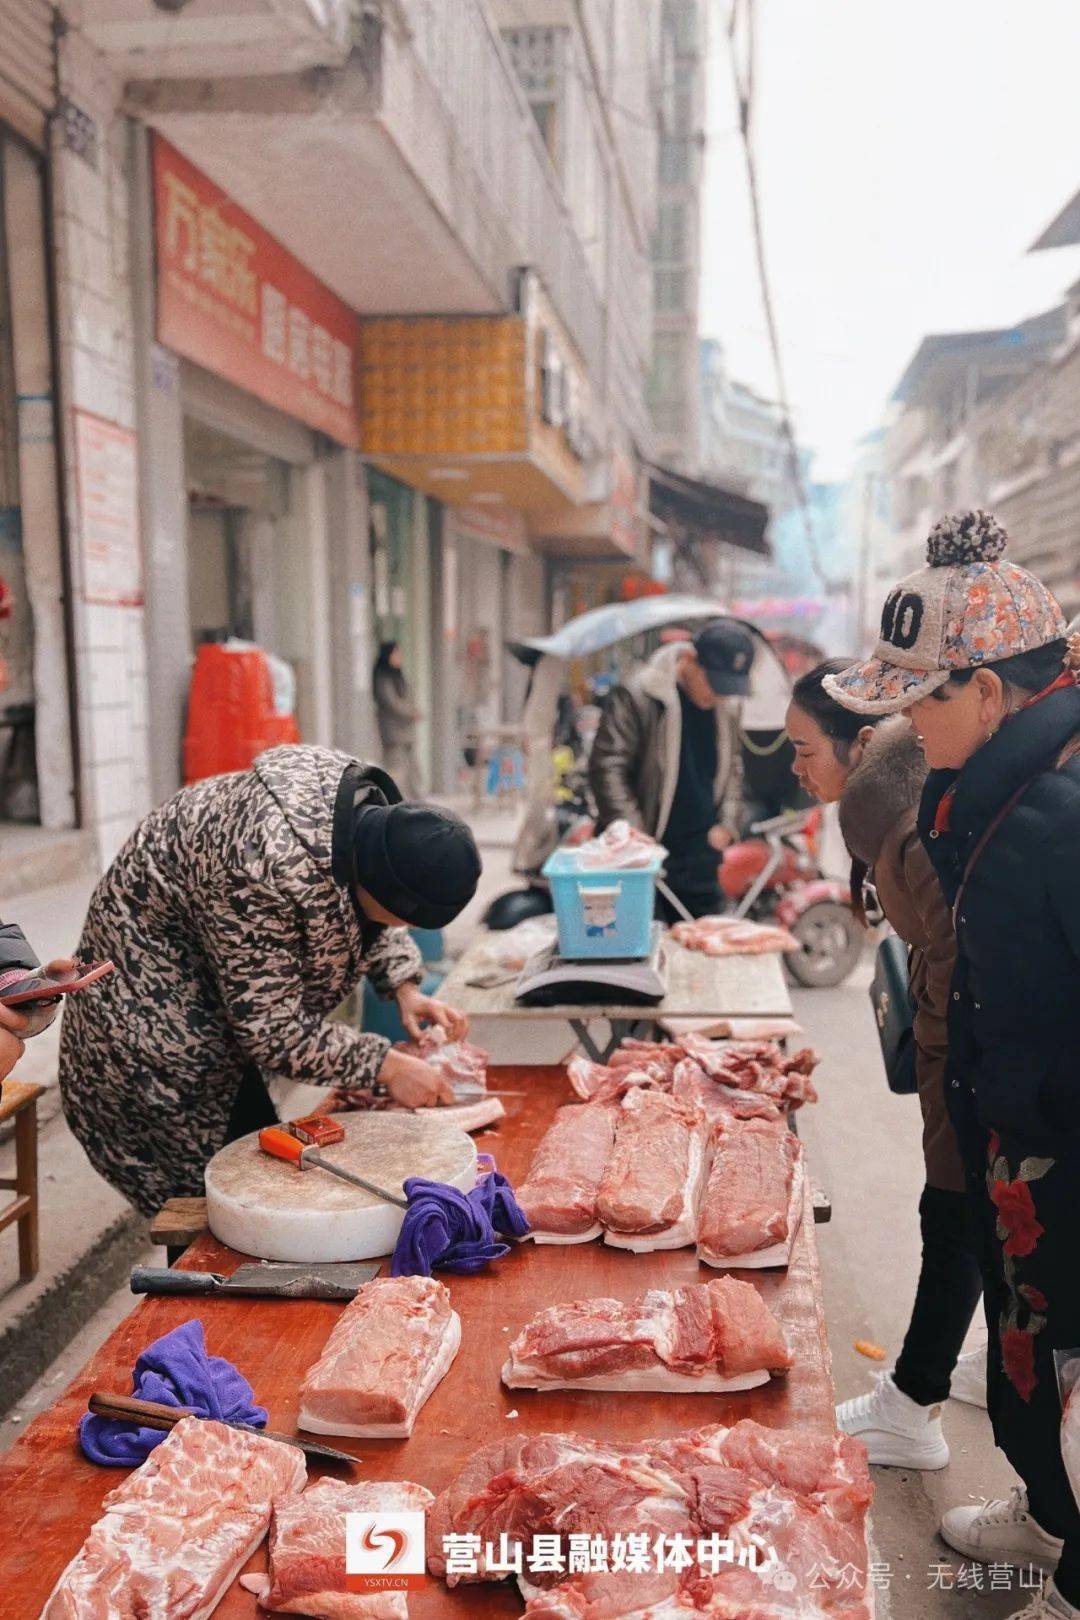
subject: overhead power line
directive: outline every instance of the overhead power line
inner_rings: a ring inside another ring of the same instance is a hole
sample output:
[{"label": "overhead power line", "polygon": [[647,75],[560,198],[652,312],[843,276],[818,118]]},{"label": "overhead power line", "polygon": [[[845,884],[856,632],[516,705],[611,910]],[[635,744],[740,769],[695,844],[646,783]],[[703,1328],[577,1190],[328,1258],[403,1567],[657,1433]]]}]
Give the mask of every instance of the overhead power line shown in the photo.
[{"label": "overhead power line", "polygon": [[811,565],[822,587],[827,590],[829,582],[821,557],[802,466],[785,376],[778,328],[768,272],[753,135],[755,51],[754,0],[731,0],[727,31],[730,64],[737,104],[738,128],[743,147],[751,212],[753,240],[761,298],[774,369],[776,398],[792,488],[803,519],[807,547]]}]

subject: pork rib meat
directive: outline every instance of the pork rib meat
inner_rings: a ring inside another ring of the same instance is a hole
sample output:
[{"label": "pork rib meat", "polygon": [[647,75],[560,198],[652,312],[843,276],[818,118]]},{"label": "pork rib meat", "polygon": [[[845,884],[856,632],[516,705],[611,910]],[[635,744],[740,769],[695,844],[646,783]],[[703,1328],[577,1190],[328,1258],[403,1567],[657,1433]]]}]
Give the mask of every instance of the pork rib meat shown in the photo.
[{"label": "pork rib meat", "polygon": [[679,1247],[694,1241],[704,1158],[704,1125],[699,1114],[665,1093],[637,1088],[625,1096],[620,1107],[615,1140],[597,1195],[597,1215],[604,1227],[606,1243],[640,1252]]},{"label": "pork rib meat", "polygon": [[433,1574],[446,1577],[445,1536],[478,1536],[481,1548],[477,1575],[447,1577],[448,1582],[502,1578],[487,1569],[487,1547],[498,1549],[502,1534],[528,1558],[534,1535],[625,1537],[685,1536],[692,1544],[713,1534],[738,1546],[774,1549],[762,1570],[722,1564],[717,1574],[693,1562],[689,1568],[571,1575],[533,1571],[521,1583],[531,1620],[751,1620],[871,1620],[873,1608],[868,1572],[866,1513],[872,1495],[863,1447],[849,1437],[771,1430],[749,1420],[728,1429],[717,1424],[666,1439],[624,1444],[556,1433],[507,1437],[471,1454],[456,1478],[438,1497],[428,1518],[428,1565]]},{"label": "pork rib meat", "polygon": [[300,1392],[299,1426],[309,1432],[365,1438],[394,1438],[410,1436],[417,1413],[452,1364],[460,1343],[460,1319],[451,1308],[449,1292],[443,1284],[428,1276],[378,1277],[363,1286],[341,1313],[320,1357],[304,1378]]},{"label": "pork rib meat", "polygon": [[701,1260],[715,1267],[787,1266],[801,1216],[802,1192],[802,1148],[784,1120],[753,1119],[730,1124],[720,1119],[714,1124],[709,1142],[710,1166],[699,1213],[697,1254]]},{"label": "pork rib meat", "polygon": [[104,1498],[104,1512],[63,1574],[41,1613],[41,1620],[202,1620],[209,1616],[267,1529],[274,1506],[303,1487],[307,1470],[300,1449],[210,1420],[183,1418],[145,1462]]},{"label": "pork rib meat", "polygon": [[786,1372],[792,1361],[779,1325],[755,1288],[744,1282],[724,1278],[671,1291],[652,1290],[630,1303],[604,1297],[554,1305],[537,1314],[512,1343],[502,1380],[510,1388],[577,1388],[696,1393],[750,1388],[767,1382],[771,1373]]},{"label": "pork rib meat", "polygon": [[617,1111],[601,1101],[584,1106],[570,1105],[560,1108],[537,1148],[526,1181],[516,1189],[516,1198],[530,1223],[530,1236],[538,1243],[579,1243],[593,1239],[602,1231],[597,1216],[597,1196],[615,1136]]},{"label": "pork rib meat", "polygon": [[407,1481],[367,1481],[356,1483],[321,1478],[300,1495],[288,1497],[274,1507],[270,1532],[268,1574],[241,1577],[241,1585],[256,1595],[262,1607],[273,1613],[301,1614],[319,1620],[407,1620],[407,1596],[398,1592],[349,1592],[346,1580],[345,1514],[428,1510],[435,1499],[427,1489]]}]

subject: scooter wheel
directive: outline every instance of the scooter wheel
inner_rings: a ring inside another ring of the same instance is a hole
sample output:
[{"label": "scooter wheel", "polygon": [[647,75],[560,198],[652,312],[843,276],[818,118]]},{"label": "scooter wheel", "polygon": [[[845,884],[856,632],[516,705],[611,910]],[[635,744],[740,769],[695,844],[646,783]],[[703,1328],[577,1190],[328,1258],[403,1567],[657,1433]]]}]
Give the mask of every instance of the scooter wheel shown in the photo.
[{"label": "scooter wheel", "polygon": [[792,979],[806,988],[833,988],[843,983],[859,963],[867,936],[848,907],[836,901],[821,901],[808,907],[792,924],[790,930],[799,943],[800,950],[785,955],[785,962]]}]

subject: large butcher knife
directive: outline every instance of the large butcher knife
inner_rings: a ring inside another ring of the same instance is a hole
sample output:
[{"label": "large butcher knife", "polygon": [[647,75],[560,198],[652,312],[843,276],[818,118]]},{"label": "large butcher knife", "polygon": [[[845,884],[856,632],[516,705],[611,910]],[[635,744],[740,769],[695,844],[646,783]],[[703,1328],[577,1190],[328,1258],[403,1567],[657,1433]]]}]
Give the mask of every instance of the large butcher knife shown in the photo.
[{"label": "large butcher knife", "polygon": [[314,1262],[292,1263],[262,1261],[240,1265],[231,1275],[166,1267],[137,1266],[131,1272],[131,1291],[137,1294],[164,1295],[242,1295],[296,1299],[349,1300],[378,1273],[380,1262]]},{"label": "large butcher knife", "polygon": [[[89,1398],[88,1405],[90,1412],[103,1419],[130,1423],[158,1430],[171,1431],[182,1418],[192,1416],[203,1420],[201,1415],[188,1408],[179,1408],[130,1396],[95,1392]],[[357,1459],[349,1454],[307,1439],[268,1430],[242,1423],[223,1420],[229,1427],[297,1447],[311,1460],[356,1466]]]}]

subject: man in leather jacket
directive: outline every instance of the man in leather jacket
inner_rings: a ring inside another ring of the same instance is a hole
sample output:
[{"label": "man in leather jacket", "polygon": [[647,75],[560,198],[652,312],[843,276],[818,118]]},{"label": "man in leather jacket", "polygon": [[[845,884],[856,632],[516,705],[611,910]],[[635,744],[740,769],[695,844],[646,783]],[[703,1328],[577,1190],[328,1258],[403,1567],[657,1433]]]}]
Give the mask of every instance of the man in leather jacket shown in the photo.
[{"label": "man in leather jacket", "polygon": [[742,768],[739,700],[748,694],[754,646],[750,632],[734,620],[720,619],[700,630],[692,641],[662,648],[647,664],[609,694],[590,757],[589,779],[597,807],[599,828],[622,818],[660,840],[668,848],[667,884],[694,917],[720,910],[718,870],[723,849],[737,836],[742,793]]}]

